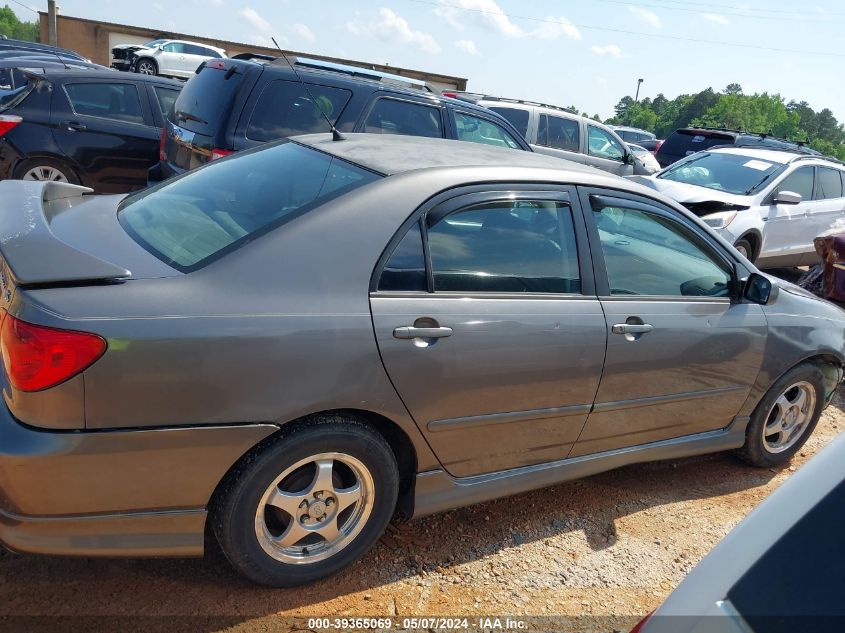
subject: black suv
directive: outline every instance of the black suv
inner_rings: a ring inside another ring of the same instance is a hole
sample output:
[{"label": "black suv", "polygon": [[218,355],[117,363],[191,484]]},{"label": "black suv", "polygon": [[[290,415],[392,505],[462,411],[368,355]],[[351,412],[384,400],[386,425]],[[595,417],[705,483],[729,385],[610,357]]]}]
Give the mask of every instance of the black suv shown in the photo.
[{"label": "black suv", "polygon": [[171,108],[182,86],[182,82],[151,76],[119,74],[110,70],[69,70],[42,67],[36,70],[3,69],[11,85],[0,93],[0,179],[55,180],[85,185],[103,193],[121,193],[146,186],[148,169],[159,161],[159,144],[165,112]]},{"label": "black suv", "polygon": [[819,155],[819,153],[798,143],[785,140],[766,134],[758,134],[720,128],[696,127],[698,128],[681,128],[672,133],[660,145],[655,156],[662,167],[666,167],[691,154],[716,146],[739,146],[784,149],[808,154]]},{"label": "black suv", "polygon": [[358,68],[301,60],[291,60],[297,70],[296,75],[285,58],[211,60],[201,65],[196,75],[188,80],[168,117],[162,141],[162,159],[159,170],[151,170],[150,181],[166,178],[230,153],[280,138],[330,130],[323,112],[341,132],[366,132],[448,138],[478,142],[527,151],[532,150],[516,129],[502,117],[481,106],[433,94],[423,87],[413,88],[398,84],[408,79]]}]

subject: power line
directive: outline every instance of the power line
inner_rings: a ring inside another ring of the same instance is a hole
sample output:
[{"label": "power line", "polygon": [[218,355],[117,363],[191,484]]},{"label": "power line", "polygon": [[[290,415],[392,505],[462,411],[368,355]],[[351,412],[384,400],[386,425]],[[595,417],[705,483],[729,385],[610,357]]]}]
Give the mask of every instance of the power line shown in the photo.
[{"label": "power line", "polygon": [[37,14],[39,13],[38,10],[17,0],[10,0],[14,3],[33,12]]},{"label": "power line", "polygon": [[[598,26],[572,22],[565,23],[586,30],[591,30],[660,39],[734,47],[765,51],[833,57],[845,57],[845,53],[781,48],[727,41],[685,37]],[[493,15],[528,21],[561,25],[559,20],[518,15],[480,9],[463,7],[433,0],[407,0],[415,3],[454,9],[460,11]]]},{"label": "power line", "polygon": [[757,20],[770,20],[811,23],[830,22],[835,21],[821,16],[816,19],[803,17],[780,15],[768,15],[751,13],[747,11],[739,12],[727,12],[722,8],[712,6],[699,5],[703,8],[698,8],[645,4],[639,2],[635,3],[629,0],[596,0],[594,1],[633,7],[652,8],[662,10],[678,11],[698,14],[713,13],[714,10],[718,10],[720,15],[731,17],[749,18]]},{"label": "power line", "polygon": [[[802,12],[793,10],[772,9],[768,8],[764,9],[758,9],[747,6],[737,5],[729,5],[707,2],[702,3],[685,0],[655,0],[661,2],[699,7],[704,11],[718,9],[726,9],[738,11],[737,15],[747,15],[751,13],[785,14],[799,17],[804,15]],[[821,18],[828,16],[845,16],[845,13],[837,12],[828,12],[826,10],[824,14],[816,14]]]}]

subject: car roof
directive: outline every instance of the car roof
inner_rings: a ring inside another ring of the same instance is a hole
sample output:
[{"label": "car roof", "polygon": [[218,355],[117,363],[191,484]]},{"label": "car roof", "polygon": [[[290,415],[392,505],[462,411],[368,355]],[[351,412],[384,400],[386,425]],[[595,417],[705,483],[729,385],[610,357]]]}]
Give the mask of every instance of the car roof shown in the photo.
[{"label": "car roof", "polygon": [[144,82],[149,82],[180,87],[184,85],[184,82],[164,77],[121,72],[111,69],[71,69],[63,68],[45,69],[44,75],[48,78],[62,79],[67,78],[84,78],[113,79],[117,81]]},{"label": "car roof", "polygon": [[548,168],[599,175],[603,173],[592,167],[547,155],[458,140],[409,136],[359,133],[344,133],[344,140],[333,141],[330,133],[295,136],[290,139],[298,143],[338,157],[386,176],[429,168],[469,166]]},{"label": "car roof", "polygon": [[703,150],[708,152],[729,153],[779,164],[785,164],[795,162],[798,158],[802,164],[809,164],[824,163],[842,170],[843,165],[840,161],[821,155],[814,155],[799,151],[791,151],[787,149],[771,149],[752,147],[740,147],[714,147]]},{"label": "car roof", "polygon": [[160,41],[168,43],[182,43],[195,45],[200,46],[214,50],[220,52],[224,52],[225,49],[200,42],[192,41],[188,40],[168,39],[164,39],[160,40],[150,40],[153,41]]}]

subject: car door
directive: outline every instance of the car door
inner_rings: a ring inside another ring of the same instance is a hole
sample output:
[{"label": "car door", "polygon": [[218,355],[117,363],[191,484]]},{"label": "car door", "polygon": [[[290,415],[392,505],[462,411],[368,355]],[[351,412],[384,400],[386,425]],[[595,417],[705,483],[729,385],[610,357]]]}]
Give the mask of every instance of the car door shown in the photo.
[{"label": "car door", "polygon": [[[797,264],[815,236],[814,229],[807,221],[808,213],[815,204],[813,199],[815,176],[815,167],[808,165],[797,168],[782,178],[764,198],[763,221],[764,219],[763,236],[760,257],[767,258],[781,258],[788,263]],[[802,195],[802,201],[798,204],[777,204],[775,201],[778,191],[790,191]]]},{"label": "car door", "polygon": [[451,110],[452,116],[452,123],[457,140],[473,142],[511,149],[527,150],[528,146],[524,139],[517,140],[517,135],[513,134],[498,122],[475,113],[457,110]]},{"label": "car door", "polygon": [[[184,44],[180,42],[169,42],[161,47],[161,53],[156,57],[159,68],[159,74],[177,76],[181,77],[186,75],[188,71],[188,63],[186,59]],[[191,73],[194,73],[192,68]]]},{"label": "car door", "polygon": [[60,88],[54,86],[51,115],[52,132],[56,144],[82,174],[84,180],[94,184],[99,193],[120,193],[145,186],[149,167],[157,162],[160,130],[154,126],[148,97],[141,92],[142,87],[131,81],[89,79],[81,77],[64,81]]},{"label": "car door", "polygon": [[627,151],[622,142],[609,132],[592,124],[587,124],[586,163],[608,172],[624,176],[633,174],[633,167],[626,162]]},{"label": "car door", "polygon": [[602,370],[607,334],[601,308],[594,291],[585,230],[573,189],[563,188],[535,191],[515,185],[499,191],[485,191],[459,196],[425,209],[413,216],[387,249],[374,275],[371,305],[375,333],[383,363],[400,396],[446,470],[457,478],[566,458],[580,431],[592,404]]},{"label": "car door", "polygon": [[806,213],[807,235],[812,234],[812,238],[804,244],[804,254],[800,263],[811,265],[819,262],[819,258],[813,246],[813,238],[833,228],[836,223],[845,224],[845,199],[843,195],[842,170],[818,165],[816,169],[815,187],[812,204],[808,205]]},{"label": "car door", "polygon": [[586,163],[586,155],[581,152],[581,128],[579,120],[561,116],[554,116],[540,113],[538,120],[537,144],[533,146],[535,151],[580,163]]},{"label": "car door", "polygon": [[748,396],[762,363],[767,327],[761,306],[738,300],[732,261],[711,236],[682,214],[647,198],[610,191],[581,189],[581,198],[590,234],[597,288],[609,331],[606,360],[595,403],[571,456],[595,453],[720,429],[729,426]]}]

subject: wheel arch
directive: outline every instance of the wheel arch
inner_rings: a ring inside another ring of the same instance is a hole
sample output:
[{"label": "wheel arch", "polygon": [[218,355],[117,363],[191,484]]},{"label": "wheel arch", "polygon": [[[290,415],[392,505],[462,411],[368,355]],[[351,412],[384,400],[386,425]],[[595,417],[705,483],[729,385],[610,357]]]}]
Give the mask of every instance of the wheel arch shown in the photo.
[{"label": "wheel arch", "polygon": [[760,255],[762,248],[762,233],[756,229],[749,229],[742,234],[737,240],[738,241],[745,239],[752,245],[752,251],[750,261],[755,261]]},{"label": "wheel arch", "polygon": [[20,179],[21,175],[19,171],[23,165],[29,161],[44,159],[51,160],[66,165],[84,186],[90,186],[87,181],[87,176],[77,163],[65,154],[45,151],[31,152],[24,155],[19,159],[15,161],[11,168],[11,173],[14,179]]}]

